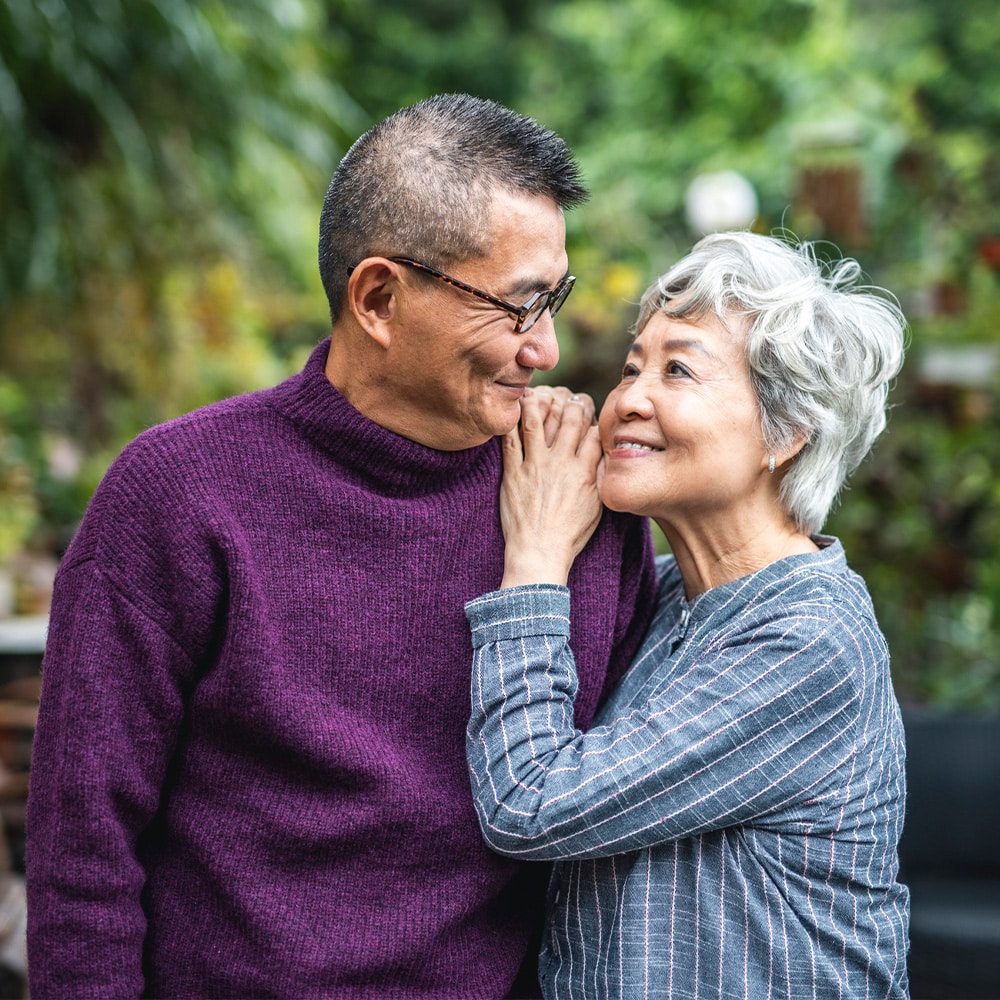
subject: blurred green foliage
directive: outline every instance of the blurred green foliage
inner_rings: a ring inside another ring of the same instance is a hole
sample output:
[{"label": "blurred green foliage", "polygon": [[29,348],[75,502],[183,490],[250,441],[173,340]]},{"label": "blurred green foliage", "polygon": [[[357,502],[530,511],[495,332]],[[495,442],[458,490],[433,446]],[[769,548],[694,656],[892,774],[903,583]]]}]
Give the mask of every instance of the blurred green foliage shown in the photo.
[{"label": "blurred green foliage", "polygon": [[578,286],[559,318],[564,359],[552,377],[603,398],[615,378],[641,290],[697,238],[685,216],[685,194],[699,173],[736,169],[752,183],[760,204],[754,228],[831,241],[861,260],[873,281],[897,292],[912,323],[912,346],[888,432],[853,481],[827,529],[842,535],[852,563],[868,580],[891,646],[901,696],[956,707],[1000,708],[1000,550],[997,374],[970,385],[937,382],[926,362],[936,347],[996,347],[1000,299],[1000,23],[992,0],[775,0],[620,0],[556,0],[542,5],[525,0],[243,0],[0,0],[0,518],[0,566],[23,549],[60,552],[110,457],[141,428],[220,396],[272,383],[293,370],[329,326],[314,263],[316,221],[328,178],[353,137],[393,109],[433,93],[461,89],[505,102],[561,132],[575,149],[595,196],[568,218],[568,243]]}]

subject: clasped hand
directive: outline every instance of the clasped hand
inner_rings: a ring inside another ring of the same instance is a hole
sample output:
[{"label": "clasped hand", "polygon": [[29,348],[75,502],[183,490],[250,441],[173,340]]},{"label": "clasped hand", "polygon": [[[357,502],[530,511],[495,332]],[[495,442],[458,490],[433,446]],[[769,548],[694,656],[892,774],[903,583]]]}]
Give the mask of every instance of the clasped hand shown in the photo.
[{"label": "clasped hand", "polygon": [[521,424],[503,437],[504,474],[500,497],[500,515],[506,543],[503,587],[543,583],[566,584],[573,561],[586,544],[600,521],[602,510],[595,477],[602,452],[590,397],[570,395],[568,390],[542,387],[528,391],[521,401]]}]

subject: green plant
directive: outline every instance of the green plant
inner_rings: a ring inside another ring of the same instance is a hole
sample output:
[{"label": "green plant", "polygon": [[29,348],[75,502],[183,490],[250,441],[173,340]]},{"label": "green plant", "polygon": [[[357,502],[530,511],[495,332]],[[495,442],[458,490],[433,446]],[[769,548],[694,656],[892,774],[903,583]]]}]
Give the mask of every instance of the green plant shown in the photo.
[{"label": "green plant", "polygon": [[1000,397],[996,382],[965,386],[934,382],[934,374],[920,367],[932,348],[956,348],[956,336],[941,340],[946,328],[957,320],[918,323],[905,378],[897,388],[889,428],[855,476],[826,529],[843,539],[852,566],[865,577],[892,653],[894,675],[900,699],[950,708],[1000,710],[1000,485],[995,474],[1000,465]]}]

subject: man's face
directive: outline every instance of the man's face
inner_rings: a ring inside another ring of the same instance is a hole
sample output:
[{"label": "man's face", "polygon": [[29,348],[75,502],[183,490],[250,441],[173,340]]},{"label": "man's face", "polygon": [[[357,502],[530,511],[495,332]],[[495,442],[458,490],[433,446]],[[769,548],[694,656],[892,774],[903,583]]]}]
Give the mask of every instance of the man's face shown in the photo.
[{"label": "man's face", "polygon": [[[383,411],[375,420],[405,436],[439,450],[456,450],[476,446],[515,427],[519,417],[519,401],[535,370],[550,370],[559,359],[552,314],[547,309],[527,332],[514,334],[515,317],[502,309],[439,280],[402,268],[407,293],[400,307],[399,327],[393,339]],[[492,251],[488,257],[456,264],[448,273],[453,277],[517,306],[536,292],[554,288],[567,273],[564,218],[558,206],[548,198],[500,192],[495,196],[492,213]]]}]

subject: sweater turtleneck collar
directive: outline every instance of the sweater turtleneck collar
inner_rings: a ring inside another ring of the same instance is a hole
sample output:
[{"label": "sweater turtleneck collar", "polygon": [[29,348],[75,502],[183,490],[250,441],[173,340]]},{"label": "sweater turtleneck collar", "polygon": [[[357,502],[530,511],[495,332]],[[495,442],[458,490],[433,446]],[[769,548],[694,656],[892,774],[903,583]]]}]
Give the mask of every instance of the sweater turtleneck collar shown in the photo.
[{"label": "sweater turtleneck collar", "polygon": [[327,378],[325,367],[331,341],[328,337],[315,348],[302,371],[271,390],[274,405],[313,441],[360,477],[391,493],[417,494],[440,489],[451,481],[486,472],[491,465],[490,458],[499,449],[496,438],[478,447],[455,451],[443,451],[430,448],[392,432],[364,416],[349,403]]}]

